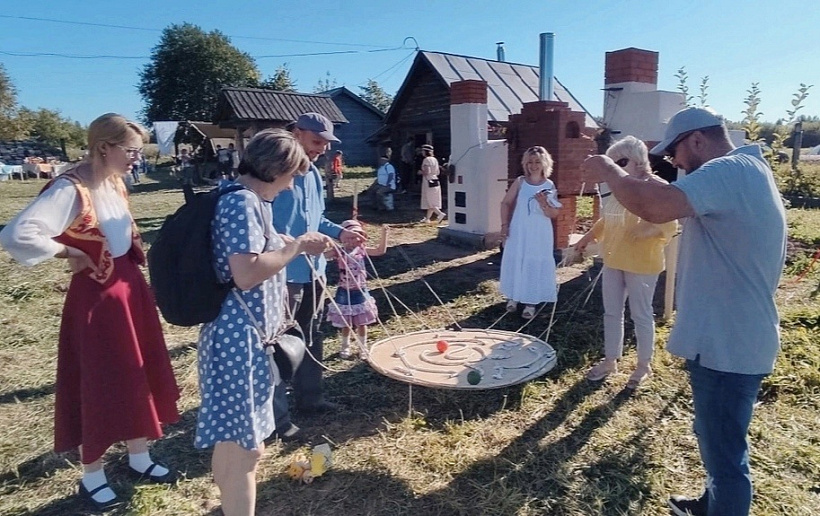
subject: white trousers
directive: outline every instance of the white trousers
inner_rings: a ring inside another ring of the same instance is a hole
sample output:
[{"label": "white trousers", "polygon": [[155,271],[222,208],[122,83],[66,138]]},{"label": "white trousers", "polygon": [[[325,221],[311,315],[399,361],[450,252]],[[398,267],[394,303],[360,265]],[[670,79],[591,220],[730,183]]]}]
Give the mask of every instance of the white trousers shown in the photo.
[{"label": "white trousers", "polygon": [[658,274],[645,275],[632,273],[604,266],[602,276],[602,292],[604,311],[604,341],[605,355],[607,359],[619,359],[623,353],[624,327],[624,315],[625,301],[629,300],[630,313],[635,329],[638,359],[641,362],[649,362],[653,356],[655,335],[654,317],[652,303]]}]

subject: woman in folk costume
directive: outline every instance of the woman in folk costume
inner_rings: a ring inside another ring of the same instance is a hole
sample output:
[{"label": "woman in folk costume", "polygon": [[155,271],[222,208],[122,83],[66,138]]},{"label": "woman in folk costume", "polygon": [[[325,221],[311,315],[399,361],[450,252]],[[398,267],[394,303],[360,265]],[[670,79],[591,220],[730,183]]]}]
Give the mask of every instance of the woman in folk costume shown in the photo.
[{"label": "woman in folk costume", "polygon": [[525,173],[513,182],[501,203],[501,236],[505,239],[500,278],[500,290],[507,299],[507,311],[515,312],[519,302],[525,303],[522,318],[531,319],[535,314],[535,305],[542,302],[555,302],[557,298],[557,285],[553,252],[553,230],[552,219],[558,216],[561,205],[557,198],[557,191],[553,182],[547,178],[552,174],[552,157],[543,147],[535,146],[526,150],[521,161]]},{"label": "woman in folk costume", "polygon": [[0,232],[0,244],[20,263],[31,266],[53,257],[67,259],[72,275],[62,315],[58,353],[55,412],[55,451],[62,452],[78,447],[84,472],[78,493],[98,509],[108,509],[120,501],[108,485],[101,458],[113,443],[126,440],[132,474],[159,483],[173,482],[176,475],[165,466],[154,462],[148,453],[147,440],[162,437],[161,424],[179,421],[176,403],[179,395],[152,294],[138,266],[144,263],[143,245],[128,205],[124,179],[148,138],[144,128],[116,114],[105,114],[92,122],[88,131],[88,156],[82,163],[52,180],[35,199]]}]

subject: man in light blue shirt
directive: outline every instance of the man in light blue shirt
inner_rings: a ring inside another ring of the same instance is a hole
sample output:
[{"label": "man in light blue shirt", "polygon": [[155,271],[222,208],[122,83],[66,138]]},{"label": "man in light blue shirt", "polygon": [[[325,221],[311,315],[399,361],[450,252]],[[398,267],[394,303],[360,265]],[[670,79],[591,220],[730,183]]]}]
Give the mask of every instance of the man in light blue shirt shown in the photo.
[{"label": "man in light blue shirt", "polygon": [[[327,150],[330,142],[340,142],[333,134],[333,125],[326,117],[317,113],[305,113],[300,116],[292,129],[294,135],[303,147],[312,163],[304,176],[295,176],[292,189],[281,192],[272,203],[273,223],[278,233],[295,238],[307,232],[316,231],[346,243],[350,241],[360,243],[363,239],[360,234],[342,228],[325,217],[325,206],[321,176],[313,162]],[[323,336],[319,329],[322,318],[323,307],[319,303],[322,297],[326,260],[323,255],[313,256],[304,255],[296,258],[287,267],[289,308],[299,326],[299,336],[304,336],[310,355],[306,354],[303,362],[294,375],[292,384],[298,410],[302,413],[316,413],[336,409],[336,405],[324,399],[322,384]],[[287,400],[283,388],[275,392],[274,409],[276,416],[276,434],[283,438],[293,438],[299,429],[290,422]]]},{"label": "man in light blue shirt", "polygon": [[683,218],[676,297],[677,318],[668,343],[669,351],[686,359],[693,395],[695,421],[694,426],[707,475],[706,490],[699,498],[671,497],[668,504],[676,515],[725,516],[748,515],[753,497],[747,436],[754,405],[763,378],[772,371],[779,348],[779,321],[774,298],[785,260],[786,227],[785,212],[772,173],[756,144],[735,148],[730,141],[723,118],[704,108],[685,108],[674,115],[668,123],[664,140],[652,149],[653,154],[670,156],[674,164],[688,174],[672,185],[634,180],[605,156],[593,156],[584,163],[586,181],[606,181],[617,199],[631,212],[655,224]]}]

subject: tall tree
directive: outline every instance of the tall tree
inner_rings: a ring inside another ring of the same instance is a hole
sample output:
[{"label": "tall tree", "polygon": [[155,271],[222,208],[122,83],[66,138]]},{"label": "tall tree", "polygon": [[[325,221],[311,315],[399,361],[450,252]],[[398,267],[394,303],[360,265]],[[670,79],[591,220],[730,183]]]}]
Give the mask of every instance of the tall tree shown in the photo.
[{"label": "tall tree", "polygon": [[41,108],[36,111],[23,107],[18,110],[18,122],[25,132],[24,137],[34,138],[55,146],[64,143],[69,146],[80,147],[86,145],[87,129],[77,122],[65,117],[57,110]]},{"label": "tall tree", "polygon": [[174,24],[164,29],[159,43],[152,51],[151,61],[141,70],[138,90],[144,101],[143,116],[146,122],[161,120],[212,120],[219,93],[222,86],[255,86],[259,82],[260,74],[252,57],[232,46],[229,39],[219,31],[204,32],[199,26],[185,23],[180,25]]},{"label": "tall tree", "polygon": [[328,70],[324,79],[319,79],[318,84],[313,88],[313,93],[322,93],[328,91],[337,87],[337,81],[335,78],[331,78],[331,74]]},{"label": "tall tree", "polygon": [[291,78],[290,71],[287,63],[285,63],[276,69],[274,75],[269,77],[261,83],[261,87],[278,91],[291,92],[296,92],[296,82]]},{"label": "tall tree", "polygon": [[4,66],[0,62],[0,138],[5,139],[11,139],[18,138],[20,129],[16,119],[17,103],[17,91],[13,83]]},{"label": "tall tree", "polygon": [[368,79],[366,86],[360,86],[359,89],[363,91],[358,96],[376,107],[383,112],[387,113],[393,100],[393,96],[386,93],[376,81],[372,79]]}]

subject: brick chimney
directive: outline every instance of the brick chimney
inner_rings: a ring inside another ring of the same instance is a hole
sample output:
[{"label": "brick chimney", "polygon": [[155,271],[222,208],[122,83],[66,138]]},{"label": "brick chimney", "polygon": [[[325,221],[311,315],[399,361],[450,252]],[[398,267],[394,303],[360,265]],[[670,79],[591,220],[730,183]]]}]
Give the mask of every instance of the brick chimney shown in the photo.
[{"label": "brick chimney", "polygon": [[606,52],[605,63],[605,85],[633,82],[657,85],[659,56],[658,52],[639,49],[632,47],[616,51]]}]

